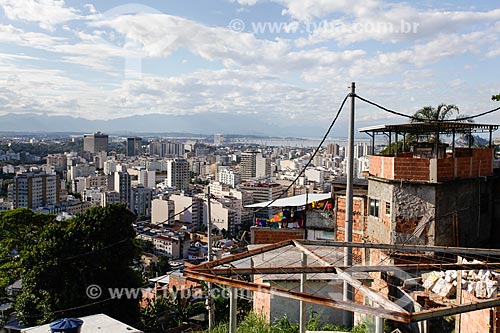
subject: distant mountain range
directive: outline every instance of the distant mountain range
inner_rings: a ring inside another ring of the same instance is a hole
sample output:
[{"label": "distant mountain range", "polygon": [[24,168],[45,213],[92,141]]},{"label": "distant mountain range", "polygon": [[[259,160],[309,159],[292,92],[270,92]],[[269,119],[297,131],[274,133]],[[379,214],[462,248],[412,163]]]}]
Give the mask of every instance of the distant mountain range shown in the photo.
[{"label": "distant mountain range", "polygon": [[248,135],[308,137],[320,137],[325,132],[327,124],[319,124],[319,126],[305,126],[267,122],[255,115],[243,115],[224,113],[208,113],[193,115],[166,115],[158,114],[138,115],[108,120],[91,120],[79,117],[38,115],[34,113],[16,114],[11,113],[0,116],[0,131],[15,132],[55,132],[80,133],[100,131],[111,134],[142,133],[168,133],[172,132],[179,133],[205,134],[209,135],[214,133],[231,134],[244,134]]}]

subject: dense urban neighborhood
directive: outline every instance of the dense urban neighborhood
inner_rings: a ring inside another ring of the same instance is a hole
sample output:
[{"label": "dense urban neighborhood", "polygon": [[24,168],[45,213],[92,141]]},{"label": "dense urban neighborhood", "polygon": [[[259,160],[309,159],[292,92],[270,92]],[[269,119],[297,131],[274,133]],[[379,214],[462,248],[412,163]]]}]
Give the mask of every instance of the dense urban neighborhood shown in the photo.
[{"label": "dense urban neighborhood", "polygon": [[154,1],[0,0],[0,333],[500,333],[500,83],[498,73],[500,54],[500,10],[496,1],[310,0],[187,0]]}]

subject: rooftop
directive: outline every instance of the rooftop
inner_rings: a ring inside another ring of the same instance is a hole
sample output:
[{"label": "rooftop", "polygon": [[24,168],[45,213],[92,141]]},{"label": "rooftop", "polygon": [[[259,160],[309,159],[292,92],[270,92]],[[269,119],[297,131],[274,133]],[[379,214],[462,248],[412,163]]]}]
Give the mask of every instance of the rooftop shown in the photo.
[{"label": "rooftop", "polygon": [[[267,201],[259,203],[248,205],[244,208],[252,208],[273,207],[294,207],[303,206],[307,204],[311,204],[312,202],[319,201],[327,200],[331,198],[331,193],[323,193],[319,194],[315,193],[309,194],[303,194],[285,198],[278,199],[273,201]],[[307,203],[305,202],[307,197]]]},{"label": "rooftop", "polygon": [[[141,333],[143,332],[132,327],[110,317],[104,314],[96,314],[88,316],[79,318],[84,322],[81,328],[81,333],[97,333],[101,332],[110,333]],[[20,332],[24,333],[45,333],[50,332],[50,323],[45,325],[39,326],[25,329]]]},{"label": "rooftop", "polygon": [[480,124],[464,122],[448,121],[434,121],[430,122],[422,122],[408,123],[389,125],[379,125],[361,128],[357,131],[367,133],[391,133],[410,134],[434,134],[438,132],[441,134],[466,133],[472,132],[473,133],[477,133],[492,132],[497,130],[500,125],[488,124]]}]

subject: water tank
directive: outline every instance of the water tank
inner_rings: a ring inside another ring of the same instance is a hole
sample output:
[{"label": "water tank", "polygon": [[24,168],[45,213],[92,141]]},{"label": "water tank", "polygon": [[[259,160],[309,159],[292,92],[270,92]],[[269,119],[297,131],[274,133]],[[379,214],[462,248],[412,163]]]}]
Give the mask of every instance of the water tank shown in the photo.
[{"label": "water tank", "polygon": [[71,318],[64,318],[53,322],[49,325],[50,327],[51,333],[80,333],[81,328],[83,324],[83,321],[79,319]]}]

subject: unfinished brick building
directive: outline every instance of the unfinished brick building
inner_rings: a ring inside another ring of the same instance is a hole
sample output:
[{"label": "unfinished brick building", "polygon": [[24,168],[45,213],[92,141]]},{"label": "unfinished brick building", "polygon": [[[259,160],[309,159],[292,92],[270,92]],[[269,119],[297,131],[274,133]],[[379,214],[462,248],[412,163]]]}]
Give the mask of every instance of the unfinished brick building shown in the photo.
[{"label": "unfinished brick building", "polygon": [[[370,155],[370,168],[368,180],[368,217],[365,237],[372,242],[392,244],[409,244],[476,247],[491,246],[498,232],[497,227],[500,215],[499,197],[496,190],[499,183],[493,167],[494,161],[491,134],[499,126],[456,122],[427,122],[396,125],[389,125],[360,129],[374,140],[376,135],[387,135],[390,140],[386,155]],[[482,148],[472,148],[469,140],[469,147],[455,147],[455,136],[464,132],[470,139],[472,133],[490,132],[490,146]],[[438,139],[448,135],[452,137],[452,144],[448,147]],[[405,141],[410,137],[418,140],[409,143]],[[391,143],[393,135],[395,139],[398,144]],[[394,149],[396,145],[401,149]]]}]

